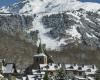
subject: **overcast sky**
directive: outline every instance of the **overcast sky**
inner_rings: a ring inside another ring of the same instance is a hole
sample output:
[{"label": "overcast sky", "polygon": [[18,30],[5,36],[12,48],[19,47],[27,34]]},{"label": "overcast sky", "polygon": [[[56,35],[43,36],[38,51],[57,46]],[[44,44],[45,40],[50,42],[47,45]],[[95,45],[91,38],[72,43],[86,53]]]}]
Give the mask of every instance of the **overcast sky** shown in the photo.
[{"label": "overcast sky", "polygon": [[[15,2],[22,1],[20,0],[0,0],[0,6],[9,5]],[[100,4],[100,0],[81,0],[81,1],[94,2],[99,2]]]}]

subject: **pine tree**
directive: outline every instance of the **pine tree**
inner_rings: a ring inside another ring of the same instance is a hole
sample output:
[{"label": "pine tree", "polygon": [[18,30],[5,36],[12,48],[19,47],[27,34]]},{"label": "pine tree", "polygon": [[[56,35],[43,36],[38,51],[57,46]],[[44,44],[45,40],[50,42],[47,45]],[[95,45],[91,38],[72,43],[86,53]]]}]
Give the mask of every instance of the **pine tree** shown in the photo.
[{"label": "pine tree", "polygon": [[100,80],[100,69],[98,69],[95,76],[95,80]]},{"label": "pine tree", "polygon": [[38,54],[43,52],[41,42],[40,42],[37,52]]},{"label": "pine tree", "polygon": [[68,78],[64,69],[65,68],[62,68],[58,70],[57,79],[58,80],[68,80]]},{"label": "pine tree", "polygon": [[49,80],[49,78],[47,72],[46,72],[44,76],[43,80]]}]

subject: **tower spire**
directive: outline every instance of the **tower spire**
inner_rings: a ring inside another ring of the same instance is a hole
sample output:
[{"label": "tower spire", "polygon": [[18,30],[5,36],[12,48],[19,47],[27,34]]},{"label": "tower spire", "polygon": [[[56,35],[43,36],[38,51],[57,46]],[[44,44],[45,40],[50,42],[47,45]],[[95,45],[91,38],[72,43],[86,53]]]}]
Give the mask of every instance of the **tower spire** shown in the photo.
[{"label": "tower spire", "polygon": [[38,54],[43,53],[44,53],[41,42],[41,38],[40,41],[37,51]]}]

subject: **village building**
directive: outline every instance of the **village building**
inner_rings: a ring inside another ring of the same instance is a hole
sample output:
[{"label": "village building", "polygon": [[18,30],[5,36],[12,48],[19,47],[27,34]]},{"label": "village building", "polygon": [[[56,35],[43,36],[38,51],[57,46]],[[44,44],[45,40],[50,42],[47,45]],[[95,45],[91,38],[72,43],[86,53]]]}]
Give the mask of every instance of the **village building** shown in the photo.
[{"label": "village building", "polygon": [[13,80],[10,78],[14,78],[12,77],[17,74],[16,67],[14,63],[6,63],[5,59],[0,59],[0,80],[5,79],[5,80],[8,79]]},{"label": "village building", "polygon": [[[16,67],[14,63],[7,63],[6,64],[5,59],[1,59],[0,62],[0,72],[1,74],[0,79],[5,78],[5,80],[43,80],[44,77],[47,72],[48,74],[48,75],[51,79],[52,80],[67,80],[64,78],[67,78],[69,80],[94,80],[95,75],[97,70],[97,67],[94,65],[77,64],[64,64],[58,63],[58,64],[51,61],[51,62],[48,61],[48,57],[51,58],[46,54],[45,53],[45,52],[43,48],[42,47],[41,42],[40,42],[37,52],[34,56],[33,54],[33,63],[30,70],[32,72],[30,73],[24,73],[19,76],[17,75],[20,73],[17,73]],[[64,75],[60,77],[57,75],[59,70],[62,69],[64,70]]]},{"label": "village building", "polygon": [[[35,69],[37,68],[37,70],[39,70],[41,72],[46,72],[44,73],[48,72],[48,75],[51,76],[56,75],[58,70],[62,68],[64,68],[66,73],[66,75],[73,77],[75,80],[87,80],[89,78],[94,78],[95,74],[95,73],[97,70],[96,66],[94,65],[90,65],[78,64],[80,65],[76,64],[65,64],[61,65],[63,64],[58,64],[47,62],[48,61],[48,57],[44,52],[42,48],[42,46],[40,42],[38,49],[36,56],[35,54],[33,58],[34,62],[34,64],[35,66],[36,64]],[[33,73],[34,75],[34,72]]]},{"label": "village building", "polygon": [[62,68],[62,65],[61,64],[49,63],[47,64],[40,64],[40,70],[46,72],[48,72],[48,75],[53,76],[51,75],[56,75],[58,70]]},{"label": "village building", "polygon": [[96,74],[97,69],[95,65],[87,65],[81,64],[83,65],[73,64],[65,64],[66,72],[67,75],[72,76],[77,80],[77,79],[80,80],[87,80],[89,77],[94,78],[95,76],[95,72]]}]

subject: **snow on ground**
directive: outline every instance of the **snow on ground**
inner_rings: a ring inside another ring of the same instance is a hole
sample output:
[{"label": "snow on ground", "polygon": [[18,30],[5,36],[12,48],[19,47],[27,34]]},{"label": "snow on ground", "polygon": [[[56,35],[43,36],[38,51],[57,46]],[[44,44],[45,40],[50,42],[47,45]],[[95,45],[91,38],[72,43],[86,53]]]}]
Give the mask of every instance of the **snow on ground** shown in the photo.
[{"label": "snow on ground", "polygon": [[61,12],[69,10],[77,10],[81,8],[85,9],[87,11],[95,11],[99,9],[100,9],[100,4],[98,3],[86,2],[82,3],[84,2],[80,2],[76,0],[42,0],[44,1],[40,0],[29,0],[29,3],[26,3],[24,7],[20,10],[20,13],[24,13],[28,11],[29,14],[31,14],[43,12],[47,12],[52,13],[57,12]]},{"label": "snow on ground", "polygon": [[[56,39],[52,39],[45,34],[51,29],[45,29],[42,23],[41,24],[41,20],[44,15],[48,15],[48,16],[52,14],[56,14],[60,12],[64,12],[70,10],[70,11],[77,10],[81,8],[82,8],[87,11],[95,11],[99,9],[100,9],[100,4],[98,3],[84,2],[85,3],[74,0],[29,0],[29,3],[26,3],[24,7],[20,10],[20,13],[27,13],[28,11],[28,14],[36,14],[37,16],[33,22],[33,28],[28,31],[33,31],[38,30],[39,32],[39,33],[38,37],[40,38],[42,43],[45,44],[46,44],[46,48],[51,49],[57,49],[59,45],[60,46],[61,44],[65,44],[63,45],[67,44],[65,42],[66,39],[62,39],[59,41]],[[72,38],[76,38],[76,36],[79,40],[81,37],[82,36],[78,33],[76,27],[77,29],[77,25],[72,26],[72,29],[68,30],[66,30],[66,33],[70,34],[71,36],[72,34]],[[80,14],[76,12],[76,14],[70,13],[69,14],[75,17],[79,20],[80,18],[78,15]],[[93,22],[91,21],[85,16],[85,19],[89,21],[89,22]],[[89,34],[88,36],[90,36]]]},{"label": "snow on ground", "polygon": [[81,18],[76,14],[75,13],[73,14],[72,12],[68,12],[70,13],[66,13],[73,16],[79,20]]},{"label": "snow on ground", "polygon": [[[27,5],[20,11],[25,12],[24,10],[26,9],[27,10],[29,6],[30,8],[29,12],[30,11],[31,11],[30,14],[35,14],[36,12],[37,16],[33,22],[33,28],[29,30],[31,31],[32,29],[33,31],[37,30],[39,31],[39,35],[38,35],[41,40],[42,43],[45,44],[46,44],[46,48],[53,49],[57,49],[61,44],[65,44],[63,45],[67,44],[65,43],[66,39],[61,39],[59,42],[57,39],[53,39],[47,36],[46,33],[51,29],[45,29],[43,23],[42,25],[41,20],[44,15],[48,15],[48,16],[52,14],[54,14],[65,11],[73,9],[77,9],[76,10],[80,8],[85,8],[83,9],[89,10],[91,9],[92,10],[94,6],[99,6],[95,8],[98,9],[99,7],[100,6],[96,3],[84,3],[77,1],[70,3],[69,1],[67,4],[66,0],[46,0],[42,1],[38,0],[37,1],[35,0],[33,1],[31,0],[29,4],[28,2]],[[76,38],[80,39],[81,37],[82,36],[78,33],[76,27],[77,29],[77,25],[72,26],[72,29],[68,30],[66,30],[66,33],[70,34],[72,37],[73,38],[75,39]],[[78,16],[78,12],[77,14],[69,13],[71,15],[75,17],[79,20],[81,18]],[[85,16],[85,19],[89,21],[90,23],[91,21],[87,18]],[[95,5],[92,6],[92,4],[93,4]],[[91,4],[92,7],[90,7]]]},{"label": "snow on ground", "polygon": [[87,18],[85,14],[83,15],[85,19],[86,20],[91,23],[96,24],[93,22],[88,18]]},{"label": "snow on ground", "polygon": [[[51,37],[46,36],[46,33],[51,29],[45,29],[42,23],[41,24],[41,19],[43,15],[39,15],[33,22],[33,28],[28,31],[33,31],[38,30],[39,32],[38,36],[41,40],[42,44],[46,44],[46,48],[51,49],[58,49],[58,46],[60,46],[60,44],[64,44],[62,43],[66,44],[62,41],[59,43],[60,42],[54,39],[49,38]],[[39,42],[39,40],[37,43],[38,46]]]},{"label": "snow on ground", "polygon": [[1,9],[0,7],[0,12],[3,13],[9,13],[8,9],[6,7],[2,7]]},{"label": "snow on ground", "polygon": [[18,12],[20,13],[24,13],[28,12],[28,14],[32,14],[37,13],[40,11],[40,7],[42,9],[41,5],[42,7],[43,3],[39,0],[34,0],[36,1],[32,0],[34,1],[30,0],[28,4],[27,2],[24,7]]},{"label": "snow on ground", "polygon": [[[99,3],[85,2],[81,2],[77,0],[26,0],[27,3],[24,5],[24,7],[19,10],[19,9],[15,9],[20,11],[19,12],[19,13],[23,13],[32,14],[43,12],[48,12],[52,13],[57,12],[61,12],[69,10],[77,10],[81,8],[85,9],[87,11],[95,11],[99,9],[100,9],[100,4]],[[12,3],[12,8],[16,6],[16,4],[17,4],[19,3],[14,3],[13,5]],[[7,10],[6,8],[3,10],[9,11],[10,10],[8,6]],[[25,1],[22,1],[23,4]],[[7,7],[6,4],[5,7]],[[20,6],[18,7],[20,8]],[[18,12],[17,10],[16,12]]]},{"label": "snow on ground", "polygon": [[66,33],[69,34],[74,38],[78,37],[76,38],[80,39],[81,37],[81,36],[76,29],[77,25],[76,25],[72,26],[73,27],[69,30],[66,30]]},{"label": "snow on ground", "polygon": [[88,37],[98,39],[94,34],[92,34],[86,33],[86,34]]}]

